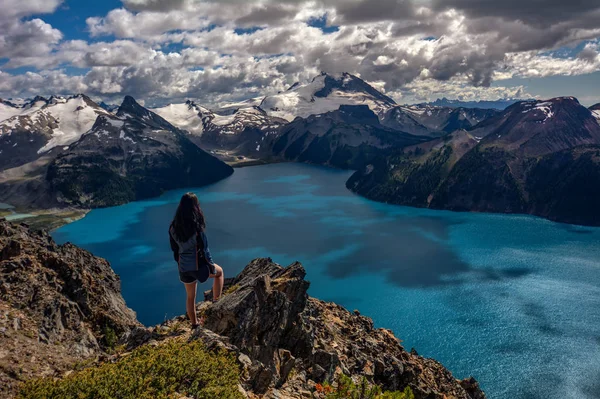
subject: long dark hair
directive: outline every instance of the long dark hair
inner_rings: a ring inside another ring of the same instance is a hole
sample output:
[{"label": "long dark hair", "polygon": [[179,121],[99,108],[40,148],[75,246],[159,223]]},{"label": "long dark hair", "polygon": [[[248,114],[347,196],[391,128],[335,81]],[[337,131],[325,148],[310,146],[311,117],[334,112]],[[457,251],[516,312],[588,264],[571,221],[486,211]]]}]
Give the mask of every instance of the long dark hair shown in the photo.
[{"label": "long dark hair", "polygon": [[172,224],[176,238],[182,242],[186,241],[199,231],[203,231],[205,228],[205,220],[204,215],[201,209],[199,201],[196,195],[192,193],[187,193],[182,196],[174,217]]}]

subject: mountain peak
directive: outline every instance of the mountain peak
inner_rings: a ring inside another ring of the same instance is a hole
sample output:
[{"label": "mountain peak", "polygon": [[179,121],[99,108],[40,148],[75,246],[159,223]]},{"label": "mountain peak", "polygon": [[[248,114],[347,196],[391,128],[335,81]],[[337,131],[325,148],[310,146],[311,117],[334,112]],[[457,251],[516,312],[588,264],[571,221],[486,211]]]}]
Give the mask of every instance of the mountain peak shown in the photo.
[{"label": "mountain peak", "polygon": [[313,94],[317,97],[326,97],[330,95],[332,91],[336,90],[347,91],[345,92],[364,93],[369,95],[377,100],[390,105],[394,105],[396,104],[394,100],[382,93],[360,78],[347,72],[344,72],[338,75],[324,74],[320,76],[324,76],[324,87]]},{"label": "mountain peak", "polygon": [[124,114],[128,114],[141,116],[145,115],[148,111],[143,107],[131,96],[127,95],[124,99],[118,110],[117,115],[122,117]]},{"label": "mountain peak", "polygon": [[315,115],[337,110],[341,104],[354,105],[367,104],[376,115],[380,115],[396,104],[394,100],[379,91],[360,78],[347,72],[336,74],[322,72],[307,83],[301,84],[296,83],[283,92],[265,97],[259,105],[270,115],[292,121],[297,117],[305,118],[311,115]]},{"label": "mountain peak", "polygon": [[157,114],[149,110],[138,103],[136,101],[133,97],[128,95],[124,99],[116,114],[117,117],[129,117],[142,123],[152,126],[153,128],[157,128],[169,130],[176,130],[176,128],[169,122]]}]

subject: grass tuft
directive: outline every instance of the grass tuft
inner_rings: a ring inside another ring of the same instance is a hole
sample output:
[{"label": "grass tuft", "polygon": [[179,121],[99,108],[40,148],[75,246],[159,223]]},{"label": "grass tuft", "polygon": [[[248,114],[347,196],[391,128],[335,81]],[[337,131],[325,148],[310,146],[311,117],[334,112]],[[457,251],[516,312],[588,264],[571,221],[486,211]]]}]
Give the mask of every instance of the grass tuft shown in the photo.
[{"label": "grass tuft", "polygon": [[23,384],[17,398],[22,399],[44,398],[49,399],[110,399],[114,398],[127,399],[161,399],[174,398],[184,395],[199,399],[241,399],[242,395],[238,389],[239,377],[239,369],[233,356],[225,352],[209,352],[198,340],[190,343],[174,340],[156,347],[146,345],[136,350],[126,357],[114,363],[109,363],[75,372],[62,379],[56,379],[47,377],[28,381]]}]

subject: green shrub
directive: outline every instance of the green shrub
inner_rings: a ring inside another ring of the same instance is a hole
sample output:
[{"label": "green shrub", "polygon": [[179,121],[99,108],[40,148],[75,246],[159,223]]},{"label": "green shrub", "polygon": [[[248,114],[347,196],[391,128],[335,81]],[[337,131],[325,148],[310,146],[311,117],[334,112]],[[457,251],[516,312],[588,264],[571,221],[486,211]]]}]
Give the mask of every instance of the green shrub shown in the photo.
[{"label": "green shrub", "polygon": [[398,391],[394,392],[382,392],[382,389],[378,386],[369,384],[364,377],[358,385],[349,377],[342,374],[339,378],[335,387],[328,384],[322,385],[317,383],[317,391],[326,394],[326,399],[415,399],[411,389],[407,386],[402,392]]},{"label": "green shrub", "polygon": [[103,330],[104,335],[103,340],[106,347],[107,348],[112,351],[114,349],[117,342],[117,336],[115,332],[111,327],[107,326],[105,326]]},{"label": "green shrub", "polygon": [[187,343],[180,341],[172,341],[156,347],[148,346],[141,347],[116,363],[109,363],[75,372],[63,379],[43,378],[28,381],[24,383],[17,397],[19,399],[39,398],[50,399],[110,399],[114,398],[125,399],[158,399],[175,398],[182,394],[199,399],[242,399],[237,387],[239,382],[239,369],[232,355],[225,352],[210,352],[198,341]]}]

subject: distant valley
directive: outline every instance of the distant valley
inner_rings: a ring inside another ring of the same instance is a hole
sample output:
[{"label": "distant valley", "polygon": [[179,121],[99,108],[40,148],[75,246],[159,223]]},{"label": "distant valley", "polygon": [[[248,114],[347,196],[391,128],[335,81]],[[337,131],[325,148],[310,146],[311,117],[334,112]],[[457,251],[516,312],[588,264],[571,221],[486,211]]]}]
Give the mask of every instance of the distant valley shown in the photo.
[{"label": "distant valley", "polygon": [[532,214],[562,222],[600,226],[600,212],[596,206],[600,201],[600,104],[585,109],[574,97],[540,100],[465,103],[444,99],[428,104],[400,105],[358,77],[350,74],[330,75],[322,73],[305,84],[297,83],[284,92],[210,109],[191,100],[152,109],[145,108],[128,96],[119,107],[97,102],[82,94],[70,97],[35,98],[27,101],[0,100],[0,201],[25,209],[71,208],[82,209],[111,206],[158,195],[169,189],[207,185],[233,174],[231,166],[284,161],[306,162],[357,171],[346,184],[349,189],[374,200],[398,204],[448,210]]}]

